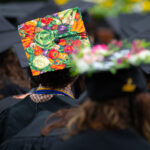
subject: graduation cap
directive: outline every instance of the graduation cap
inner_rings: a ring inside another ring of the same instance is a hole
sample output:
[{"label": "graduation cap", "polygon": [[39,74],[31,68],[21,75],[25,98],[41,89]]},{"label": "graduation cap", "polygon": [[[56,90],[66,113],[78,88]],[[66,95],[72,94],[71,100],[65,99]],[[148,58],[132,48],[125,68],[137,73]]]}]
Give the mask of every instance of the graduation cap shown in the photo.
[{"label": "graduation cap", "polygon": [[129,39],[130,40],[139,39],[143,39],[147,41],[150,41],[150,25],[149,27],[150,19],[150,15],[148,14],[147,16],[140,20],[141,21],[136,22],[136,24],[133,24],[132,27],[135,31],[136,29],[136,33],[130,36]]},{"label": "graduation cap", "polygon": [[109,17],[105,18],[105,19],[108,24],[112,29],[118,36],[123,37],[122,33],[119,22],[119,18],[117,17]]},{"label": "graduation cap", "polygon": [[79,7],[81,12],[83,12],[87,11],[87,9],[95,5],[95,3],[94,2],[90,2],[82,0],[72,0],[67,3],[63,5],[59,5],[59,6],[61,9],[62,10],[63,10],[75,7]]},{"label": "graduation cap", "polygon": [[4,52],[5,51],[11,47],[12,47],[13,44],[19,41],[19,37],[17,32],[14,26],[10,24],[7,20],[2,17],[0,17],[0,42],[1,40],[0,45],[0,53]]},{"label": "graduation cap", "polygon": [[39,9],[46,3],[44,2],[13,2],[9,3],[1,3],[0,6],[0,14],[9,20],[14,24],[16,25],[18,19],[19,20],[21,18],[22,18],[35,11],[38,9]]},{"label": "graduation cap", "polygon": [[65,10],[70,8],[77,7],[79,8],[82,14],[82,17],[85,24],[85,26],[89,24],[90,24],[91,20],[91,16],[89,15],[87,10],[95,5],[96,3],[83,0],[72,0],[70,1],[69,1],[63,5],[58,5],[58,6],[61,10]]},{"label": "graduation cap", "polygon": [[144,64],[146,65],[142,65],[140,66],[142,70],[146,75],[150,75],[150,65]]},{"label": "graduation cap", "polygon": [[29,66],[29,64],[27,60],[26,55],[24,52],[24,49],[22,43],[18,43],[14,45],[13,48],[16,55],[22,68],[30,67]]},{"label": "graduation cap", "polygon": [[142,19],[141,17],[141,20],[137,21],[136,23],[132,25],[132,28],[138,32],[143,33],[141,32],[149,31],[150,33],[150,24],[149,26],[150,22],[150,14],[147,15],[147,16]]},{"label": "graduation cap", "polygon": [[21,39],[32,73],[33,76],[38,75],[39,75],[48,71],[53,71],[71,67],[71,54],[76,50],[82,47],[90,46],[90,45],[85,29],[81,14],[79,9],[77,8],[73,8],[67,10],[50,15],[47,16],[43,18],[38,18],[27,22],[18,26],[19,33],[21,37]]},{"label": "graduation cap", "polygon": [[0,16],[0,33],[3,32],[14,31],[15,29],[15,27],[10,23],[2,16]]},{"label": "graduation cap", "polygon": [[126,69],[122,69],[118,70],[116,74],[114,75],[109,72],[99,72],[95,73],[89,78],[87,78],[86,82],[88,94],[90,98],[94,101],[98,101],[102,102],[103,101],[112,99],[123,96],[128,96],[136,93],[145,92],[147,91],[147,86],[144,75],[143,75],[142,71],[138,68],[137,68],[131,67],[133,68]]},{"label": "graduation cap", "polygon": [[[21,18],[18,19],[18,23],[22,23],[27,21],[32,20],[36,18],[41,18],[46,16],[47,15],[48,15],[61,11],[60,7],[57,6],[54,2],[55,1],[50,0],[52,1],[43,4],[43,6],[36,10],[29,13],[25,16]],[[32,5],[33,7],[35,6],[33,5]]]},{"label": "graduation cap", "polygon": [[86,74],[86,80],[88,95],[95,101],[102,101],[111,99],[116,98],[122,96],[126,96],[133,95],[133,94],[146,91],[146,84],[144,76],[140,68],[138,67],[142,64],[150,64],[149,58],[150,54],[150,51],[146,49],[148,48],[146,47],[142,47],[141,48],[142,44],[141,42],[141,46],[138,40],[137,43],[134,42],[132,47],[127,49],[122,47],[118,49],[117,50],[117,46],[112,47],[104,45],[99,45],[95,46],[91,49],[92,48],[87,48],[82,50],[77,54],[72,58],[74,58],[73,62],[74,66],[73,68],[76,73]]},{"label": "graduation cap", "polygon": [[136,33],[136,31],[133,27],[132,29],[132,25],[136,24],[138,21],[145,17],[145,15],[141,14],[122,14],[120,15],[119,16],[119,22],[123,37],[126,38],[127,38],[132,35]]},{"label": "graduation cap", "polygon": [[132,41],[136,39],[144,40],[148,42],[150,42],[150,30],[145,31],[137,32],[138,33],[134,34],[128,38],[128,41]]}]

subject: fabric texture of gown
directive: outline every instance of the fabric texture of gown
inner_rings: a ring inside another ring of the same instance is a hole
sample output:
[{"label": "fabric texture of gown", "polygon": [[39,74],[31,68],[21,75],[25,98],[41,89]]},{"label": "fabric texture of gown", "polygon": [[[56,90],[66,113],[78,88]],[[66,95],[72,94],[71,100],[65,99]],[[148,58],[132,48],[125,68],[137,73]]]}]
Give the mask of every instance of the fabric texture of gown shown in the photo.
[{"label": "fabric texture of gown", "polygon": [[61,139],[60,137],[66,133],[66,130],[64,128],[60,128],[53,131],[47,136],[46,137],[42,137],[40,133],[41,129],[45,126],[45,121],[49,115],[51,113],[48,111],[40,111],[31,123],[17,134],[10,139],[5,141],[5,142],[0,145],[0,150],[11,150],[12,148],[15,150],[21,150],[19,149],[28,150],[36,150],[43,149],[47,150],[51,148],[52,144],[53,144],[57,143],[61,141]]},{"label": "fabric texture of gown", "polygon": [[109,131],[88,131],[82,132],[65,141],[66,142],[61,142],[54,145],[53,144],[52,150],[93,150],[91,149],[98,150],[150,150],[150,144],[143,139],[135,133],[133,131],[126,129],[127,130]]},{"label": "fabric texture of gown", "polygon": [[77,104],[76,100],[71,98],[72,97],[65,96],[55,95],[48,101],[41,103],[35,103],[31,100],[30,96],[28,96],[20,102],[7,109],[4,110],[0,115],[0,128],[4,130],[0,130],[0,139],[1,143],[15,135],[24,128],[29,125],[36,116],[40,111],[47,110],[51,113],[55,112],[60,109],[65,108],[69,108],[75,106],[77,106]]}]

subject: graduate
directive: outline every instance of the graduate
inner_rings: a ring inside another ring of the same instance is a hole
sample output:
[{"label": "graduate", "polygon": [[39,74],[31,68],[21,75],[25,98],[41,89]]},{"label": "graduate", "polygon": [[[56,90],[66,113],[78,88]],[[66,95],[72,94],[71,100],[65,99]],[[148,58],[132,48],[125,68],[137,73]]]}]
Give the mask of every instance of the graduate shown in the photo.
[{"label": "graduate", "polygon": [[43,18],[38,18],[19,25],[18,29],[25,52],[30,68],[30,73],[32,74],[33,80],[40,86],[35,89],[34,93],[30,93],[19,103],[7,109],[2,112],[0,121],[0,125],[3,130],[0,131],[0,141],[2,142],[16,134],[28,125],[35,117],[40,111],[45,110],[49,111],[51,113],[63,108],[69,107],[76,106],[76,102],[73,94],[71,90],[71,86],[77,77],[70,76],[70,71],[72,59],[71,54],[75,51],[82,47],[86,47],[90,45],[85,29],[81,14],[79,8],[73,8],[67,10],[50,15]]},{"label": "graduate", "polygon": [[[53,146],[52,150],[90,150],[92,149],[97,150],[101,149],[102,150],[128,150],[132,149],[141,150],[150,150],[150,143],[149,145],[150,138],[150,130],[149,132],[150,124],[150,95],[147,91],[147,87],[145,79],[143,74],[139,66],[142,64],[150,64],[149,58],[150,54],[149,48],[140,41],[135,41],[132,45],[129,43],[125,46],[130,45],[130,48],[123,48],[119,49],[115,46],[111,47],[103,44],[92,47],[94,48],[84,49],[78,53],[80,55],[76,55],[74,60],[75,66],[75,70],[73,71],[86,75],[86,82],[88,95],[89,97],[80,107],[76,108],[76,111],[73,116],[69,121],[67,125],[68,133],[64,138],[65,138],[64,142],[58,143]],[[82,62],[82,66],[78,64]]]}]

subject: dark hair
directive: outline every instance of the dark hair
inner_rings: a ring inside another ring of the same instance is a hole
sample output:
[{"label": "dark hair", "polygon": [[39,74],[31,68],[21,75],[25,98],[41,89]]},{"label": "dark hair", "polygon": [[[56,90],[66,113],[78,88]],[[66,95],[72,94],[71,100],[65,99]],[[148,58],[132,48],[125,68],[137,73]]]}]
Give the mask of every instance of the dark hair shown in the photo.
[{"label": "dark hair", "polygon": [[79,75],[78,78],[77,78],[72,86],[72,90],[74,94],[75,98],[77,98],[77,100],[84,91],[85,91],[86,87],[85,83],[85,79],[84,75]]},{"label": "dark hair", "polygon": [[28,82],[27,77],[26,75],[22,69],[17,58],[14,53],[12,49],[8,49],[8,50],[0,54],[1,58],[0,56],[0,76],[1,74],[0,83],[0,88],[2,88],[3,84],[2,82],[4,78],[5,79],[9,81],[14,84],[18,85],[20,87],[25,87],[29,88],[29,80]]},{"label": "dark hair", "polygon": [[70,73],[70,70],[68,69],[64,69],[55,71],[49,72],[47,72],[37,76],[34,76],[32,79],[37,83],[42,85],[43,86],[52,88],[56,89],[54,88],[62,88],[66,87],[69,83],[74,82],[72,81],[76,78],[74,77],[72,77]]}]

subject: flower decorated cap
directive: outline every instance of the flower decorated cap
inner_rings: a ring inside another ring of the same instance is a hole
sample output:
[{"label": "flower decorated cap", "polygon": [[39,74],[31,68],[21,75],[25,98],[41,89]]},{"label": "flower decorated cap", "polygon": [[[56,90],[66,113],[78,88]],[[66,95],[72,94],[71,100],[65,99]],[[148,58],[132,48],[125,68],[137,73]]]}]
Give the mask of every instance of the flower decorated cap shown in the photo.
[{"label": "flower decorated cap", "polygon": [[39,75],[46,72],[50,71],[54,71],[62,69],[71,67],[71,58],[72,60],[71,54],[79,49],[84,48],[91,45],[90,44],[90,43],[86,33],[83,20],[79,9],[77,8],[73,8],[67,10],[50,15],[47,16],[43,18],[39,18],[29,21],[18,26],[19,35],[21,36],[21,40],[32,72],[33,77],[34,76]]},{"label": "flower decorated cap", "polygon": [[147,42],[143,40],[140,41],[140,40],[133,41],[132,43],[128,43],[127,41],[116,41],[114,40],[113,42],[108,45],[102,44],[96,45],[91,48],[85,48],[80,50],[74,55],[73,56],[73,66],[74,64],[73,71],[75,73],[94,72],[98,71],[101,72],[105,71],[109,71],[113,73],[116,73],[118,69],[122,69],[129,68],[132,66],[138,66],[142,64],[150,64],[150,42]]},{"label": "flower decorated cap", "polygon": [[97,45],[92,48],[88,48],[81,50],[75,55],[73,55],[73,72],[74,74],[78,73],[82,74],[86,74],[86,82],[88,94],[91,100],[100,102],[117,98],[123,96],[130,96],[136,93],[145,92],[147,88],[144,76],[141,70],[138,66],[142,64],[150,64],[150,48],[149,50],[150,43],[143,41],[135,41],[131,43],[119,41],[120,42],[114,41],[108,45],[100,44],[102,45]]}]

